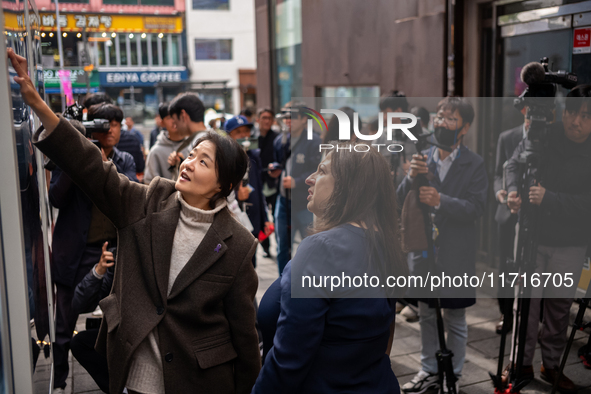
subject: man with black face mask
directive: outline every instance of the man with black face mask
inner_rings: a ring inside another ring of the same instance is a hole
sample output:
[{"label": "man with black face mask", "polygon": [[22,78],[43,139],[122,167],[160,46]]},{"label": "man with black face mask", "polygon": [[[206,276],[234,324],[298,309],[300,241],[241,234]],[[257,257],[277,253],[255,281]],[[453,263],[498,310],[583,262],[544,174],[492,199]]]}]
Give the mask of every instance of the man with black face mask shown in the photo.
[{"label": "man with black face mask", "polygon": [[[408,174],[397,189],[398,201],[404,201],[416,176],[429,173],[429,186],[419,187],[419,201],[429,206],[434,216],[433,222],[437,229],[435,243],[435,267],[424,257],[427,251],[412,251],[408,256],[411,275],[440,275],[444,272],[447,277],[475,275],[476,244],[476,221],[483,213],[486,202],[488,183],[483,159],[462,144],[463,137],[467,134],[474,119],[474,111],[470,103],[461,98],[447,97],[437,104],[437,115],[434,121],[435,135],[439,144],[450,148],[451,152],[433,147],[413,156]],[[465,308],[475,304],[475,289],[446,285],[440,288],[438,296],[441,300],[445,328],[447,332],[447,346],[453,353],[453,368],[455,376],[460,379],[465,358],[468,333]],[[438,388],[436,351],[440,348],[437,331],[434,299],[421,299],[419,294],[419,310],[421,334],[421,371],[401,389],[407,393],[421,393],[430,388]]]}]

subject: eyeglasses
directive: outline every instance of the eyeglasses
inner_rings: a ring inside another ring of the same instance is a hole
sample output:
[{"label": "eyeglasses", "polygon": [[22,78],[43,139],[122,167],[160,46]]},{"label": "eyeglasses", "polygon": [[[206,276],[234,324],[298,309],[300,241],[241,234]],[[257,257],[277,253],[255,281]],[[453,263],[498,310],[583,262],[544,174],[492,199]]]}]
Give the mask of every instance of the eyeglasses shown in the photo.
[{"label": "eyeglasses", "polygon": [[456,118],[451,117],[447,117],[438,114],[434,119],[434,123],[439,124],[441,124],[440,125],[444,123],[450,127],[452,128],[456,128],[459,120]]}]

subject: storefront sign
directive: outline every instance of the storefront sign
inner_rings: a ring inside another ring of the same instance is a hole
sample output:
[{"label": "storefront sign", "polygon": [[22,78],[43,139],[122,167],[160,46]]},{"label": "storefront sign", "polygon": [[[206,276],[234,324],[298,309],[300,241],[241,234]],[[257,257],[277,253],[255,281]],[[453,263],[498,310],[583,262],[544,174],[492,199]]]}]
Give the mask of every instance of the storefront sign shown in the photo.
[{"label": "storefront sign", "polygon": [[580,28],[574,30],[573,41],[573,54],[591,53],[591,28]]},{"label": "storefront sign", "polygon": [[[79,87],[79,88],[87,86],[86,77],[86,73],[83,68],[77,68],[73,69],[69,69],[70,73],[70,80],[73,88]],[[45,86],[47,88],[59,88],[60,84],[59,73],[58,75],[59,69],[46,69],[43,71]],[[99,76],[97,72],[93,72],[90,77],[90,87],[99,87]]]},{"label": "storefront sign", "polygon": [[[183,29],[183,19],[179,16],[157,16],[123,15],[119,14],[107,15],[77,14],[60,14],[59,23],[55,13],[41,13],[38,21],[35,14],[31,14],[31,22],[33,26],[36,22],[39,25],[42,31],[57,31],[58,22],[62,31],[71,32],[81,31],[85,28],[87,32],[144,32],[149,33],[154,32],[161,33],[182,33]],[[24,25],[23,13],[18,14],[4,11],[5,25],[7,30],[22,30]]]},{"label": "storefront sign", "polygon": [[146,29],[165,29],[172,30],[176,28],[176,22],[177,18],[171,17],[144,17],[144,25]]},{"label": "storefront sign", "polygon": [[135,72],[100,72],[100,82],[101,86],[153,86],[157,83],[162,82],[181,82],[187,80],[188,75],[186,70],[181,71],[157,71]]}]

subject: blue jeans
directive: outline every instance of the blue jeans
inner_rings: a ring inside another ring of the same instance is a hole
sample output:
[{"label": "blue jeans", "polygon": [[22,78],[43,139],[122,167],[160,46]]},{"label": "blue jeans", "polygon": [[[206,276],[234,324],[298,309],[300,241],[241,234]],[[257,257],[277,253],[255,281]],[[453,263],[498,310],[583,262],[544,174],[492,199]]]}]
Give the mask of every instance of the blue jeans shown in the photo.
[{"label": "blue jeans", "polygon": [[[465,308],[457,309],[442,309],[443,318],[445,330],[447,332],[446,347],[453,352],[453,366],[454,374],[459,378],[461,375],[465,359],[467,342],[468,330],[466,319]],[[421,359],[422,369],[426,372],[433,374],[438,373],[436,353],[440,348],[436,319],[436,312],[435,308],[429,308],[427,303],[419,302],[419,317],[421,340]]]},{"label": "blue jeans", "polygon": [[313,218],[313,214],[306,209],[300,210],[297,212],[292,212],[291,207],[291,201],[286,198],[278,195],[275,213],[276,233],[278,247],[277,260],[280,276],[284,268],[291,258],[291,251],[296,232],[299,231],[303,240],[307,235],[308,226],[312,223]]}]

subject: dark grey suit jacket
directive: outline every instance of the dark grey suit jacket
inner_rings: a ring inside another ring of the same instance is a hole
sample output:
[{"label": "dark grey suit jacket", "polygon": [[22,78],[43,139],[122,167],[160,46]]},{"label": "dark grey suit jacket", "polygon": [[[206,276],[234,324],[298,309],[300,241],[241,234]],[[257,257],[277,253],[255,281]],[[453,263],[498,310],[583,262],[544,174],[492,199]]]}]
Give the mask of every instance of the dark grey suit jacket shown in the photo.
[{"label": "dark grey suit jacket", "polygon": [[63,170],[113,223],[118,231],[118,251],[112,293],[100,302],[104,314],[96,349],[107,356],[110,375],[110,392],[121,393],[125,385],[133,353],[153,329],[157,329],[160,351],[162,358],[165,389],[167,393],[250,393],[260,369],[260,358],[253,300],[257,289],[258,278],[251,261],[257,246],[255,238],[224,209],[217,213],[211,226],[200,245],[179,274],[168,297],[167,293],[173,240],[180,213],[180,202],[176,199],[175,182],[157,177],[148,186],[136,183],[119,174],[112,163],[103,162],[99,151],[64,119],[50,135],[35,133],[34,143]]},{"label": "dark grey suit jacket", "polygon": [[[497,147],[496,162],[494,184],[494,190],[495,200],[498,191],[502,190],[503,168],[504,163],[512,157],[513,153],[521,140],[523,139],[523,124],[522,124],[514,128],[502,132],[499,137]],[[502,204],[497,201],[498,205],[495,216],[495,220],[500,224],[505,224],[512,216],[510,211],[506,204]]]}]

